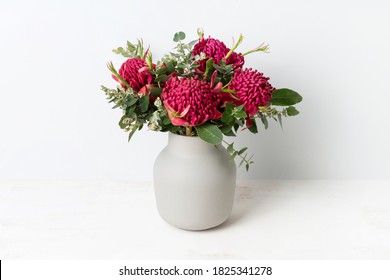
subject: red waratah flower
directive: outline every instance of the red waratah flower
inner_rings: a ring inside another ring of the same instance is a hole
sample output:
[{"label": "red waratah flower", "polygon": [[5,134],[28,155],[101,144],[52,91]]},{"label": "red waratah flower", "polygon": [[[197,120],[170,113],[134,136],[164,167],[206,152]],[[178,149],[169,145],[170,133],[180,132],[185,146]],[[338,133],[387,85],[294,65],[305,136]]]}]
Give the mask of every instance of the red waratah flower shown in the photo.
[{"label": "red waratah flower", "polygon": [[[150,83],[152,82],[152,76],[149,72],[149,68],[144,60],[139,58],[131,58],[122,64],[119,70],[119,74],[130,86],[134,91],[144,94],[148,91],[146,90],[151,87]],[[119,82],[117,78],[113,75],[114,79]],[[123,84],[122,86],[126,88]]]},{"label": "red waratah flower", "polygon": [[210,86],[210,84],[202,80],[183,78],[180,79],[173,75],[165,84],[161,97],[165,107],[167,109],[168,115],[173,125],[178,126],[196,126],[204,123],[209,120],[220,118],[222,115],[217,109],[218,106],[221,100],[219,94],[214,91]]},{"label": "red waratah flower", "polygon": [[269,78],[262,75],[264,74],[250,68],[243,70],[236,70],[233,78],[228,88],[236,91],[236,95],[239,99],[237,105],[243,104],[248,115],[253,116],[259,111],[258,107],[267,105],[268,101],[272,98],[272,94],[275,88],[268,82]]},{"label": "red waratah flower", "polygon": [[[199,61],[199,66],[198,70],[201,72],[204,72],[206,68],[206,63],[208,59],[213,58],[215,64],[219,64],[221,60],[225,60],[225,57],[230,50],[224,43],[216,39],[210,38],[207,39],[201,38],[198,43],[194,46],[193,51],[193,55],[201,55],[201,52],[205,54],[206,58]],[[233,64],[235,68],[241,68],[244,63],[244,57],[240,54],[233,52],[228,58],[226,62],[228,64]]]}]

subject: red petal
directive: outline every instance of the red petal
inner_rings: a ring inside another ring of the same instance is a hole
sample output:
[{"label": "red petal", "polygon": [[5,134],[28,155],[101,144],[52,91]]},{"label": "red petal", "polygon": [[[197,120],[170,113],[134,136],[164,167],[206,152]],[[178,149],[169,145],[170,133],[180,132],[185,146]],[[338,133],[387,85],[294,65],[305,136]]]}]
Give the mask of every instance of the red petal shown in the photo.
[{"label": "red petal", "polygon": [[211,78],[210,85],[211,88],[215,87],[214,86],[217,75],[217,70],[215,70]]},{"label": "red petal", "polygon": [[191,124],[190,124],[186,121],[184,119],[178,118],[170,118],[171,122],[174,126],[191,126]]},{"label": "red petal", "polygon": [[216,93],[220,92],[223,86],[222,82],[220,82],[213,88],[213,92]]}]

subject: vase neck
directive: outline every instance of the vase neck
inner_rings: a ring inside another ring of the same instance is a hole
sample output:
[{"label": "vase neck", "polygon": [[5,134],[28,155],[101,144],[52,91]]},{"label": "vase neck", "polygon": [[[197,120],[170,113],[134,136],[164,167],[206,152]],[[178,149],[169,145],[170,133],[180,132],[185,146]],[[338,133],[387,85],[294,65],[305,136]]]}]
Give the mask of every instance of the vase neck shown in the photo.
[{"label": "vase neck", "polygon": [[169,133],[168,144],[168,148],[175,152],[175,153],[186,154],[207,153],[211,150],[215,149],[215,145],[210,144],[204,141],[198,137],[184,136],[172,133]]}]

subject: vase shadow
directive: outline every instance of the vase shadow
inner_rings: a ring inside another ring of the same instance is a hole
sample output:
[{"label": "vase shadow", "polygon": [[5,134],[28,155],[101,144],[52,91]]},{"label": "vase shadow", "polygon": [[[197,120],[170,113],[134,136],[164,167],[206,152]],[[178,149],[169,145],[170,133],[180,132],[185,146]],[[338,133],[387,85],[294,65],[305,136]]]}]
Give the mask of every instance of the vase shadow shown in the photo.
[{"label": "vase shadow", "polygon": [[235,200],[232,212],[229,218],[225,222],[218,226],[207,231],[216,231],[228,228],[228,227],[235,226],[239,224],[258,209],[259,207],[263,207],[261,203],[263,199],[262,193],[267,192],[267,190],[270,186],[270,182],[261,182],[251,185],[243,183],[236,185]]}]

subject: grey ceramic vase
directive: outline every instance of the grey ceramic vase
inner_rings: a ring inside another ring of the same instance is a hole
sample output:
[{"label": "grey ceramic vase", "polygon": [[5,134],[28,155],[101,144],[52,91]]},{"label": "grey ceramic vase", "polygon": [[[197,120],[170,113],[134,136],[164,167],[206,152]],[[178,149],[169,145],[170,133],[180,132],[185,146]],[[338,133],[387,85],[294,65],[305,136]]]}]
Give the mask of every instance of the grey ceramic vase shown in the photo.
[{"label": "grey ceramic vase", "polygon": [[229,161],[229,155],[225,148],[221,145],[213,145],[209,144],[197,137],[180,136],[169,132],[168,142],[167,146],[161,151],[156,160],[154,166],[154,186],[157,206],[160,216],[167,222],[176,227],[187,230],[203,230],[215,227],[225,222],[231,213],[234,201],[234,197],[236,182],[236,167],[234,161]]}]

